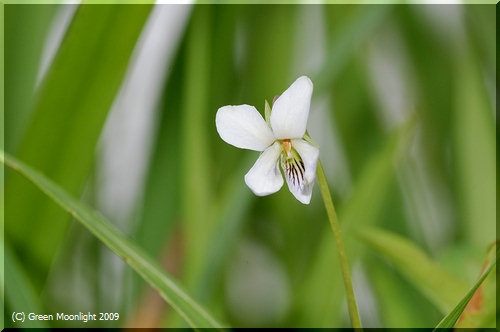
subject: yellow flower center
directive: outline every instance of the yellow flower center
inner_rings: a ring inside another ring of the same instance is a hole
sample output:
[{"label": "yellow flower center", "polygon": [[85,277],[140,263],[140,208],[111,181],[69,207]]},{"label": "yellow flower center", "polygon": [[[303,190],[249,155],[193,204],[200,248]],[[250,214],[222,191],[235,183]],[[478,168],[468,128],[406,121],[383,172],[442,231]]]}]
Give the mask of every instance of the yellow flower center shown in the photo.
[{"label": "yellow flower center", "polygon": [[291,151],[292,145],[290,139],[283,139],[282,141],[284,148],[287,153],[287,154]]}]

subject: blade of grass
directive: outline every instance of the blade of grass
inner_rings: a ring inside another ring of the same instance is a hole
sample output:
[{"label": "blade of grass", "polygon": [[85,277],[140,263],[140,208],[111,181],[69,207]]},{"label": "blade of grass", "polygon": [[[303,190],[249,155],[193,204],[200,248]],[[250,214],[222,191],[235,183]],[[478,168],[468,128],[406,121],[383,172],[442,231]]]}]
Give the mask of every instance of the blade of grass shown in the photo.
[{"label": "blade of grass", "polygon": [[6,114],[6,125],[5,129],[6,151],[13,152],[18,145],[24,129],[29,118],[30,108],[33,101],[33,94],[40,58],[48,29],[56,11],[61,8],[56,5],[35,6],[31,5],[8,5],[1,8],[5,8],[5,20],[3,26],[5,26],[5,47],[2,53],[5,57],[5,80],[10,83],[5,86],[5,110],[15,110]]},{"label": "blade of grass", "polygon": [[38,187],[62,208],[80,222],[109,248],[118,255],[150,284],[192,327],[210,327],[220,328],[221,324],[214,319],[183,290],[172,277],[165,273],[159,265],[116,228],[97,212],[77,200],[42,174],[12,157],[2,151],[0,155],[0,161],[16,171]]},{"label": "blade of grass", "polygon": [[181,166],[180,158],[171,158],[181,154],[181,147],[176,141],[180,134],[180,113],[175,111],[181,108],[180,100],[177,96],[181,95],[183,78],[182,65],[182,58],[185,52],[182,48],[173,66],[170,76],[166,85],[164,95],[159,113],[157,135],[145,185],[145,190],[135,235],[138,243],[146,252],[155,257],[160,254],[180,213],[179,207],[180,203],[180,178]]},{"label": "blade of grass", "polygon": [[[109,109],[119,88],[137,39],[150,12],[151,5],[123,6],[100,6],[80,5],[38,92],[30,120],[16,155],[35,167],[70,193],[77,196],[82,192],[85,181],[92,167],[95,147]],[[64,237],[69,219],[55,204],[37,191],[23,178],[13,173],[6,181],[6,231],[12,241],[13,249],[23,255],[29,274],[38,277],[33,282],[39,286],[43,283],[55,252]],[[17,111],[8,108],[7,113]]]},{"label": "blade of grass", "polygon": [[465,292],[467,288],[461,281],[456,279],[437,265],[419,248],[407,239],[393,233],[372,227],[365,227],[354,231],[354,235],[360,239],[365,243],[391,261],[394,265],[410,282],[443,312],[448,312],[458,300],[461,294]]},{"label": "blade of grass", "polygon": [[[185,40],[180,44],[175,58],[172,62],[172,68],[166,82],[161,104],[158,111],[158,125],[151,159],[145,183],[144,193],[134,237],[139,245],[150,255],[159,259],[164,259],[165,251],[171,244],[172,234],[175,230],[180,219],[181,211],[180,205],[183,189],[180,184],[181,164],[181,158],[171,158],[181,154],[181,147],[177,140],[181,132],[181,124],[182,113],[177,111],[182,107],[180,97],[182,91],[184,72]],[[144,311],[143,304],[139,299],[147,285],[138,275],[131,272],[132,286],[128,283],[124,283],[125,291],[131,293],[131,301],[136,308],[136,312]]]},{"label": "blade of grass", "polygon": [[186,258],[185,275],[188,287],[192,286],[195,282],[198,270],[202,263],[208,238],[213,226],[206,214],[210,210],[212,199],[211,190],[214,186],[210,182],[212,171],[208,145],[209,139],[207,128],[207,107],[209,99],[209,78],[212,22],[213,10],[210,6],[198,6],[193,9],[189,30],[187,36],[185,70],[185,76],[182,99],[183,108],[181,133],[182,143],[182,172],[180,180],[183,191],[182,203],[186,240]]},{"label": "blade of grass", "polygon": [[[26,314],[30,312],[39,313],[44,312],[37,293],[30,281],[19,260],[12,251],[7,243],[4,242],[4,267],[8,281],[8,287],[5,288],[5,304],[8,308],[10,312],[25,312]],[[33,320],[26,319],[23,323],[19,322],[14,323],[10,322],[13,326],[27,328],[47,328],[49,327],[45,321]]]},{"label": "blade of grass", "polygon": [[450,329],[454,327],[457,321],[471,299],[476,291],[481,285],[484,280],[495,266],[498,260],[498,253],[497,251],[495,260],[491,261],[479,278],[476,282],[456,305],[439,323],[434,330],[435,331],[441,328],[446,328]]},{"label": "blade of grass", "polygon": [[[493,328],[499,324],[496,324],[497,314],[496,296],[497,278],[495,271],[493,271],[489,277],[487,277],[476,291],[465,308],[455,326],[455,328]],[[492,245],[479,274],[481,274],[495,258],[495,251],[498,242]]]},{"label": "blade of grass", "polygon": [[460,56],[456,69],[457,77],[461,77],[456,82],[456,100],[454,116],[454,147],[456,162],[459,205],[463,235],[469,242],[479,248],[483,247],[485,243],[494,241],[495,237],[496,207],[496,187],[495,182],[496,172],[495,131],[494,110],[488,99],[484,84],[484,78],[477,67],[476,60],[471,54],[464,53]]}]

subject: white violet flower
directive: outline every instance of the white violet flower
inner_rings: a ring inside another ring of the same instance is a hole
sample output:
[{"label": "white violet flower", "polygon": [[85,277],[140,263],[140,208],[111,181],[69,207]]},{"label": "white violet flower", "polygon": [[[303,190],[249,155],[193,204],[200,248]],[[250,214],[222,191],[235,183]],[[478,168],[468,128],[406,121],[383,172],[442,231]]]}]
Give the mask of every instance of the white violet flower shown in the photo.
[{"label": "white violet flower", "polygon": [[311,197],[319,155],[319,149],[308,141],[304,140],[313,87],[311,80],[305,76],[301,76],[274,102],[269,119],[266,114],[267,123],[255,107],[248,105],[230,105],[219,108],[216,115],[216,127],[221,138],[226,142],[239,148],[263,152],[245,176],[245,182],[255,195],[264,196],[277,192],[282,186],[284,182],[278,165],[280,161],[290,191],[301,203],[309,204]]}]

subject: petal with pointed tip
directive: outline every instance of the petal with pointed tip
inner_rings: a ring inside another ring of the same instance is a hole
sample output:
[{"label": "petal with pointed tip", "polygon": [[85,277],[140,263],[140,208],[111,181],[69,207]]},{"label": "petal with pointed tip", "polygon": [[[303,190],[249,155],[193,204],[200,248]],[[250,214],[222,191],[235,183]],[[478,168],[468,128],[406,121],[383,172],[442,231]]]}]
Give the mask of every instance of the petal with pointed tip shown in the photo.
[{"label": "petal with pointed tip", "polygon": [[273,105],[270,120],[274,135],[277,139],[296,138],[302,138],[305,133],[306,129],[309,112],[311,98],[313,89],[313,85],[310,79],[306,76],[301,76],[277,99]]}]

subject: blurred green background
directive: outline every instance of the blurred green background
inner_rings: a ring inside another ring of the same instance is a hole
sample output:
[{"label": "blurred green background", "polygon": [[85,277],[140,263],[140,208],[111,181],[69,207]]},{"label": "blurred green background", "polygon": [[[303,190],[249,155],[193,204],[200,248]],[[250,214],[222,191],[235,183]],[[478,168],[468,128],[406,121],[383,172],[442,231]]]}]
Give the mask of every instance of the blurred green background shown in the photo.
[{"label": "blurred green background", "polygon": [[[268,197],[255,197],[242,180],[259,154],[238,149],[223,142],[214,128],[217,108],[231,104],[251,104],[263,112],[265,99],[270,101],[303,74],[315,83],[307,131],[322,149],[320,155],[339,215],[349,257],[362,322],[365,327],[434,327],[476,280],[496,237],[496,8],[492,5],[5,5],[4,14],[5,111],[4,149],[49,177],[72,194],[98,210],[154,257],[185,286],[189,293],[219,319],[235,327],[350,327],[339,265],[328,222],[317,184],[309,206],[297,202],[286,188]],[[186,325],[130,268],[27,180],[5,169],[5,326],[11,326],[11,311],[39,312],[119,312],[120,321],[104,323],[56,322],[25,322],[24,327],[68,326],[75,327],[177,327]],[[490,275],[480,289],[481,301],[458,322],[464,327],[495,327],[495,274]]]}]

